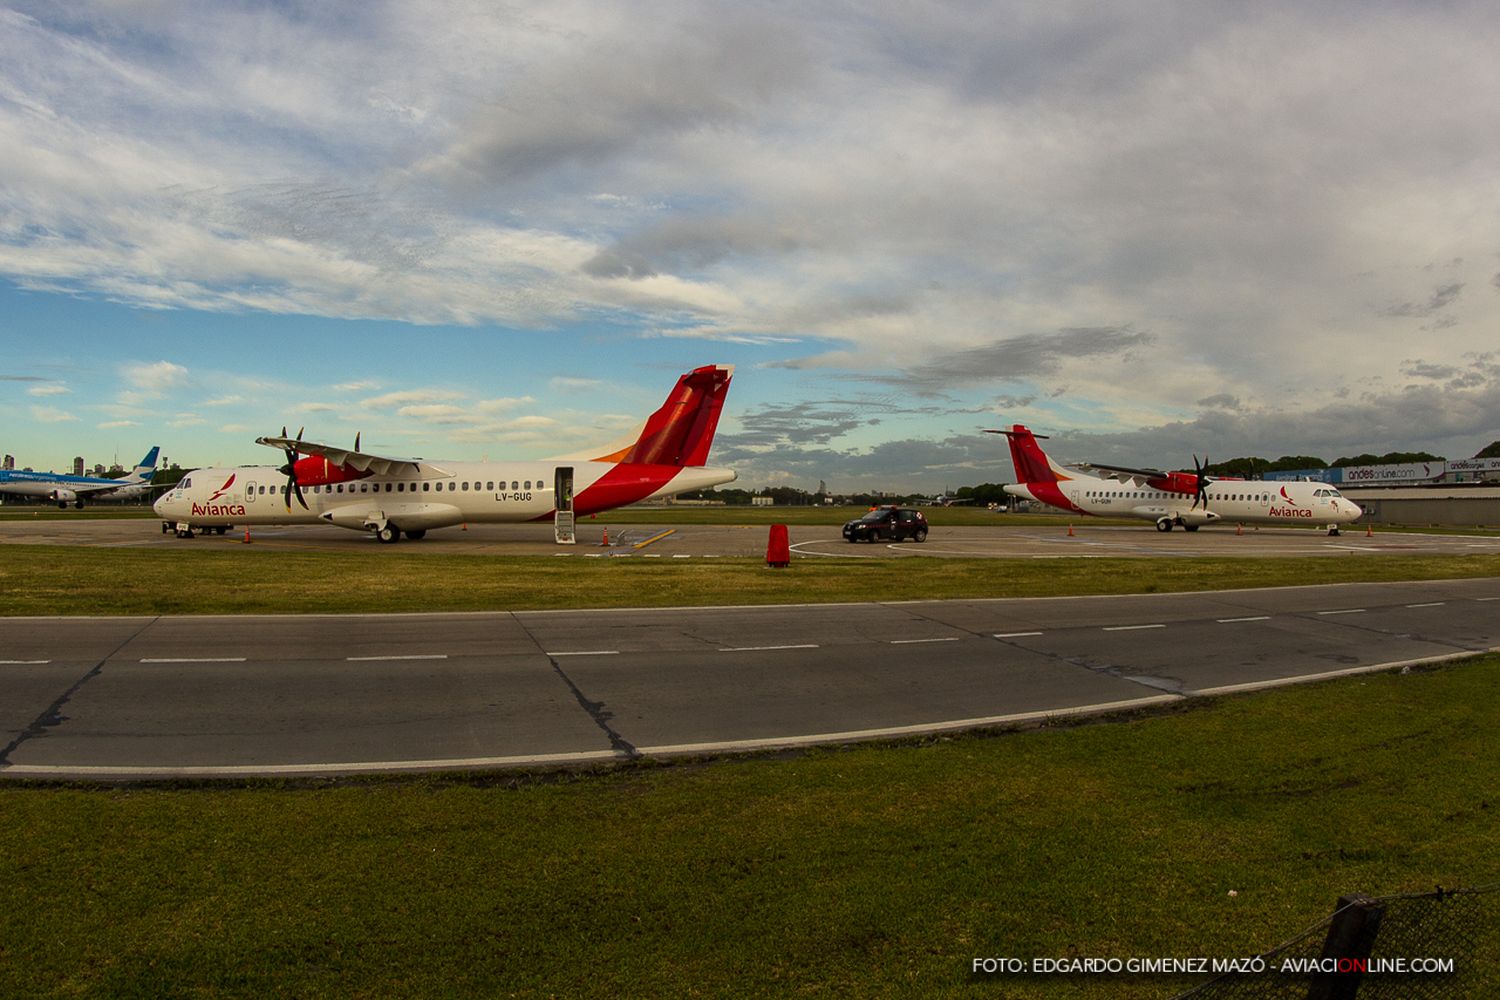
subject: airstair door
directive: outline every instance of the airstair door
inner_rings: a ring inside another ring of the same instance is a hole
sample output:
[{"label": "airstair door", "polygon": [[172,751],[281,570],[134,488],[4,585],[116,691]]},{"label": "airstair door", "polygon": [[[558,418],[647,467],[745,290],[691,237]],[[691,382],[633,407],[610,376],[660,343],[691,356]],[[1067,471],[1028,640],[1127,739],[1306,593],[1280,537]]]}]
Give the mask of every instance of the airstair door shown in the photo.
[{"label": "airstair door", "polygon": [[576,544],[573,502],[573,467],[559,467],[555,469],[554,486],[554,495],[555,503],[554,526],[555,540],[557,544]]}]

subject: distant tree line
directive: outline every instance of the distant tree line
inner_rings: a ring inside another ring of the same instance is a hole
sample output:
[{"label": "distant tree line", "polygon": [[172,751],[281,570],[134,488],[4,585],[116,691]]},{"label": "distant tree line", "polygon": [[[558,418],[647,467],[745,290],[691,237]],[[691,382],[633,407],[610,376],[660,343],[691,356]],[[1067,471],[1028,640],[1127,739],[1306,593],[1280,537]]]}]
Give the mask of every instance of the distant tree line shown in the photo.
[{"label": "distant tree line", "polygon": [[1281,472],[1308,469],[1339,468],[1355,466],[1381,465],[1441,461],[1442,457],[1425,452],[1392,452],[1382,455],[1376,455],[1368,453],[1339,458],[1330,464],[1317,456],[1283,456],[1273,461],[1260,457],[1241,457],[1207,465],[1206,470],[1210,475],[1235,476],[1249,478],[1269,472]]}]

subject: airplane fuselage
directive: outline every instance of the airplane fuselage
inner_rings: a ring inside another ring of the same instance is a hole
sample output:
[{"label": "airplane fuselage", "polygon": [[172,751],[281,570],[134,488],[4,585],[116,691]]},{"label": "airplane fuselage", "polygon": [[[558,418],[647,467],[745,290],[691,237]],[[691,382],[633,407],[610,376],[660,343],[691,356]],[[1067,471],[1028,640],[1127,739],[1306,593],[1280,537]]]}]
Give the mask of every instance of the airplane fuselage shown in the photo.
[{"label": "airplane fuselage", "polygon": [[1195,502],[1196,496],[1144,486],[1127,481],[1077,474],[1065,480],[1005,485],[1006,493],[1072,513],[1153,521],[1164,531],[1177,524],[1191,529],[1220,521],[1249,524],[1274,524],[1336,527],[1359,519],[1362,509],[1328,484],[1307,481],[1285,482],[1238,480],[1215,480],[1206,487],[1205,502]]},{"label": "airplane fuselage", "polygon": [[437,462],[388,476],[374,475],[352,481],[301,487],[306,510],[293,495],[288,509],[285,474],[275,465],[196,469],[157,501],[154,510],[168,522],[193,527],[209,526],[328,523],[357,530],[378,530],[388,523],[408,532],[468,523],[511,523],[550,519],[558,508],[559,470],[572,470],[562,480],[572,488],[571,509],[580,516],[733,481],[737,475],[729,469],[628,463],[539,461],[535,462]]},{"label": "airplane fuselage", "polygon": [[70,499],[95,493],[106,495],[112,499],[134,499],[150,490],[149,484],[134,484],[129,481],[48,473],[41,473],[7,470],[0,472],[0,494],[55,499],[60,495]]}]

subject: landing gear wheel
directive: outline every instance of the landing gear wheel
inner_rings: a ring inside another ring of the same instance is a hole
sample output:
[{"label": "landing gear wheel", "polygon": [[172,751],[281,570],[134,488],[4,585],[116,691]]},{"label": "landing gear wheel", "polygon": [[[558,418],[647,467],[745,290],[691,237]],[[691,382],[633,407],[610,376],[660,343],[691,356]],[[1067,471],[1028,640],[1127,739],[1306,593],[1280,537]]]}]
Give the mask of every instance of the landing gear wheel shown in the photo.
[{"label": "landing gear wheel", "polygon": [[913,536],[912,536],[915,542],[920,543],[924,542],[927,535],[927,531],[924,527],[916,531]]},{"label": "landing gear wheel", "polygon": [[425,537],[426,529],[419,529],[417,530],[406,530],[404,533],[407,539],[417,541]]},{"label": "landing gear wheel", "polygon": [[1184,524],[1183,526],[1184,530],[1190,532],[1194,532],[1198,530],[1200,526],[1195,524]]},{"label": "landing gear wheel", "polygon": [[1340,529],[1336,526],[1330,526],[1328,530],[1328,536],[1332,537],[1336,537],[1340,536]]},{"label": "landing gear wheel", "polygon": [[1161,518],[1156,523],[1156,527],[1159,532],[1171,532],[1173,524],[1171,520],[1167,518]]},{"label": "landing gear wheel", "polygon": [[376,537],[382,543],[391,544],[400,540],[400,530],[394,525],[388,524],[376,530]]}]

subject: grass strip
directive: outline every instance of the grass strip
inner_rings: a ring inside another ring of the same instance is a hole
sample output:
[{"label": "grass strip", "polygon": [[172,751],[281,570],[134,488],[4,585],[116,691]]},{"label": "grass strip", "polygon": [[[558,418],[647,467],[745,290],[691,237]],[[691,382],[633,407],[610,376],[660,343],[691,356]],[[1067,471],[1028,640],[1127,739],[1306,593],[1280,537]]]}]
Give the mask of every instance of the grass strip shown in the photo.
[{"label": "grass strip", "polygon": [[789,570],[770,570],[758,559],[729,558],[709,560],[574,559],[450,554],[299,552],[265,549],[218,551],[132,549],[127,552],[76,547],[9,545],[0,567],[0,610],[11,615],[86,614],[335,613],[422,611],[520,610],[574,607],[683,606],[1052,596],[1083,594],[1170,592],[1246,587],[1500,576],[1500,555],[1264,558],[1143,560],[1118,558],[1041,560],[949,559],[916,556],[885,560],[797,560]]},{"label": "grass strip", "polygon": [[[973,736],[722,762],[618,769],[540,779],[443,777],[334,784],[102,788],[0,784],[0,996],[185,996],[788,996],[1162,997],[1188,981],[1163,977],[970,978],[970,959],[980,956],[1237,956],[1257,953],[1326,916],[1340,892],[1382,894],[1494,882],[1500,850],[1500,758],[1492,750],[1500,718],[1500,656],[1425,672],[1387,673],[1215,701],[1122,723]],[[1500,920],[1473,928],[1476,948],[1457,993],[1476,996],[1500,992]]]}]

